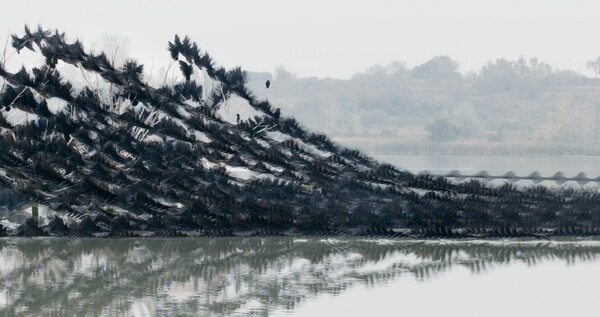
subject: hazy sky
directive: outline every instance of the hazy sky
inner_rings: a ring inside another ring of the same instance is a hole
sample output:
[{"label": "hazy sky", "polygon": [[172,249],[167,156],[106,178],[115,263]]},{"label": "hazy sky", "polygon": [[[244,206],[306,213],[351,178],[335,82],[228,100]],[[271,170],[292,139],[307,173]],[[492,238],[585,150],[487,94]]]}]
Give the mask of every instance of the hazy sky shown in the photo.
[{"label": "hazy sky", "polygon": [[312,0],[291,1],[271,0],[236,1],[171,1],[147,0],[143,1],[107,0],[93,2],[45,0],[41,1],[13,1],[2,5],[3,13],[0,22],[0,38],[4,40],[8,31],[21,33],[24,23],[34,26],[41,23],[45,28],[58,28],[74,38],[79,36],[88,43],[101,37],[103,33],[125,35],[131,40],[131,53],[146,65],[153,62],[157,68],[167,61],[166,41],[172,40],[174,34],[188,35],[215,58],[218,63],[227,67],[240,66],[251,71],[271,71],[279,64],[302,76],[346,78],[375,64],[385,64],[395,61],[404,61],[412,68],[437,55],[447,55],[458,61],[463,72],[477,70],[488,61],[501,57],[516,59],[521,55],[538,58],[560,69],[572,69],[591,76],[592,72],[586,69],[585,62],[600,56],[600,2],[579,0],[560,1],[546,0],[492,0],[338,1]]}]

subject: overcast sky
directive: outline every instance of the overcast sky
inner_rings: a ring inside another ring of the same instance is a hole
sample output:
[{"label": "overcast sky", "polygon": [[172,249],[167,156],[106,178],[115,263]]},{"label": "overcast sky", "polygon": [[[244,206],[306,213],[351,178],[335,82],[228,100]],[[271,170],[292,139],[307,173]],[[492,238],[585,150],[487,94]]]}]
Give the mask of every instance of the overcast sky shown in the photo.
[{"label": "overcast sky", "polygon": [[254,71],[271,71],[280,64],[301,76],[346,78],[375,64],[387,64],[393,61],[405,61],[411,68],[439,55],[447,55],[460,62],[462,72],[475,71],[488,61],[501,57],[516,59],[521,55],[538,58],[560,69],[572,69],[590,76],[594,74],[585,67],[586,62],[600,56],[600,2],[579,0],[560,1],[546,0],[493,0],[337,1],[315,0],[287,1],[273,0],[233,1],[177,1],[147,0],[143,1],[107,0],[93,2],[45,0],[41,1],[13,1],[2,5],[3,13],[0,22],[0,37],[4,40],[8,31],[22,33],[23,24],[34,26],[41,23],[45,28],[58,28],[73,38],[79,37],[88,43],[101,37],[103,33],[124,35],[131,40],[131,54],[144,63],[162,64],[169,59],[166,44],[175,34],[188,35],[215,58],[218,63],[227,67],[238,66]]}]

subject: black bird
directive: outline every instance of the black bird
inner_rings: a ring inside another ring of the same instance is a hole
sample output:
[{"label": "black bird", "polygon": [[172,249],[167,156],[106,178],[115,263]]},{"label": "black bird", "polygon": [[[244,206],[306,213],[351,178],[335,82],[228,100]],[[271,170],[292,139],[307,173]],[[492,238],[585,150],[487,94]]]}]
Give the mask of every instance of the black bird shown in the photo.
[{"label": "black bird", "polygon": [[270,86],[270,80],[267,80],[265,83],[267,90]]},{"label": "black bird", "polygon": [[183,61],[179,61],[180,67],[180,69],[188,82],[190,81],[190,78],[193,73],[193,67],[185,62]]},{"label": "black bird", "polygon": [[236,114],[237,118],[236,119],[238,125],[240,122],[240,115],[238,114]]}]

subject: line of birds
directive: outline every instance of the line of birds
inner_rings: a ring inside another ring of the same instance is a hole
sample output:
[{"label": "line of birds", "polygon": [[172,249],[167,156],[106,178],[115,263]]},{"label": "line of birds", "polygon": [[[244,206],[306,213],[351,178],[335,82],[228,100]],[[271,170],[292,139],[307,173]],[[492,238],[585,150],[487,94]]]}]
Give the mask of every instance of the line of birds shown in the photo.
[{"label": "line of birds", "polygon": [[[22,36],[12,35],[12,46],[18,51],[25,49],[40,52],[46,63],[29,71],[24,68],[14,74],[0,66],[0,75],[7,83],[0,97],[0,184],[26,197],[30,203],[46,205],[58,215],[42,228],[35,219],[27,221],[14,230],[0,230],[0,234],[27,235],[104,235],[133,236],[143,232],[204,235],[261,234],[370,234],[409,237],[511,236],[588,235],[600,234],[600,195],[589,190],[551,189],[543,187],[517,188],[508,183],[493,189],[476,180],[456,184],[441,176],[416,175],[376,161],[355,150],[337,146],[327,136],[307,131],[291,117],[282,117],[279,109],[253,95],[246,86],[247,76],[239,67],[228,71],[218,66],[189,39],[177,37],[167,45],[171,56],[178,63],[185,80],[171,86],[153,87],[142,81],[143,66],[129,60],[120,68],[112,66],[104,53],[87,53],[79,41],[68,43],[64,34],[39,28],[33,33],[27,26]],[[55,69],[63,62],[100,77],[113,87],[113,95],[107,95],[88,85],[78,90]],[[220,116],[220,109],[232,95],[242,99],[261,114],[231,124]],[[204,72],[215,82],[214,89],[207,91],[191,77],[194,71]],[[35,115],[38,119],[15,123],[9,119],[8,110]],[[49,99],[58,99],[69,106],[60,111],[50,111]],[[241,169],[252,175],[249,179],[238,175],[231,169]],[[274,139],[271,132],[277,132],[281,138]]]},{"label": "line of birds", "polygon": [[[489,174],[487,171],[481,171],[473,175],[462,175],[458,170],[454,170],[443,176],[447,178],[452,178],[461,181],[468,179],[478,179],[484,181],[501,180],[505,180],[511,183],[522,181],[531,181],[536,184],[538,184],[544,181],[552,181],[559,185],[561,185],[567,182],[574,182],[579,185],[583,186],[590,182],[595,183],[600,183],[600,176],[595,178],[588,178],[585,173],[581,172],[572,177],[566,177],[563,172],[560,171],[549,177],[544,177],[537,171],[525,176],[517,176],[514,172],[510,171],[501,175],[494,176]],[[425,171],[420,174],[430,174],[429,172]]]}]

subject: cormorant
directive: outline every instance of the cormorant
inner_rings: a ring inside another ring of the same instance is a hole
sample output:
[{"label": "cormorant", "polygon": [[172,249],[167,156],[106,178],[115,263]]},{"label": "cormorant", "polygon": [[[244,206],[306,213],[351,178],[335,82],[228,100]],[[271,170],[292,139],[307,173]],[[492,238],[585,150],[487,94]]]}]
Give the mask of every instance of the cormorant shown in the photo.
[{"label": "cormorant", "polygon": [[270,80],[267,80],[265,83],[267,90],[270,86]]},{"label": "cormorant", "polygon": [[190,78],[193,73],[193,66],[188,64],[187,63],[183,61],[179,61],[180,66],[180,70],[181,70],[188,83],[190,80]]}]

